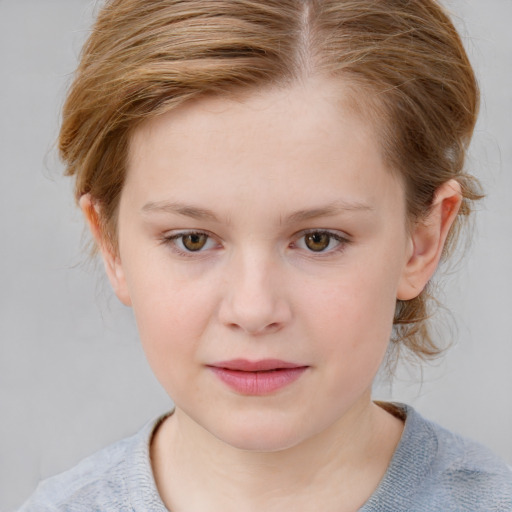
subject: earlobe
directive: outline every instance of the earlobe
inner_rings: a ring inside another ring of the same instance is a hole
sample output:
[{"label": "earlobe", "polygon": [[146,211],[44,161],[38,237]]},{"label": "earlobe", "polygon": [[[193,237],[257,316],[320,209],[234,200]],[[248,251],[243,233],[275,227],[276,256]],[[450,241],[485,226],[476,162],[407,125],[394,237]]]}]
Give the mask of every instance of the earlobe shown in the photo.
[{"label": "earlobe", "polygon": [[410,300],[418,296],[423,290],[434,273],[440,261],[447,236],[459,210],[462,200],[460,184],[454,180],[449,180],[437,189],[432,206],[429,213],[426,217],[415,224],[410,235],[410,254],[401,277],[396,297],[401,300]]},{"label": "earlobe", "polygon": [[106,272],[114,292],[121,302],[127,306],[131,306],[131,301],[126,284],[124,273],[119,255],[114,250],[112,246],[103,232],[100,220],[100,209],[89,194],[85,194],[80,197],[79,204],[86,220],[92,235],[101,253]]}]

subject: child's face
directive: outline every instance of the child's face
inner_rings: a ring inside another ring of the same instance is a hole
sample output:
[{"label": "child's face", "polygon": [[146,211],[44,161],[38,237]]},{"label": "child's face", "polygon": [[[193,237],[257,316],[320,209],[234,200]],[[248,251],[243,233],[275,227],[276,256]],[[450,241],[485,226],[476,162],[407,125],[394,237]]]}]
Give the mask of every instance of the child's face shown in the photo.
[{"label": "child's face", "polygon": [[[411,242],[407,233],[404,192],[399,179],[384,166],[373,128],[343,105],[341,84],[318,80],[288,89],[262,92],[239,101],[224,99],[203,99],[148,123],[137,130],[131,142],[130,164],[119,210],[119,258],[111,275],[119,298],[133,306],[142,342],[153,370],[180,412],[226,443],[245,449],[276,450],[295,445],[362,411],[370,402],[370,387],[388,346],[396,300],[411,253]],[[289,365],[292,369],[263,373],[227,371],[225,366],[248,370],[238,360],[257,362],[270,359],[271,369]]]}]

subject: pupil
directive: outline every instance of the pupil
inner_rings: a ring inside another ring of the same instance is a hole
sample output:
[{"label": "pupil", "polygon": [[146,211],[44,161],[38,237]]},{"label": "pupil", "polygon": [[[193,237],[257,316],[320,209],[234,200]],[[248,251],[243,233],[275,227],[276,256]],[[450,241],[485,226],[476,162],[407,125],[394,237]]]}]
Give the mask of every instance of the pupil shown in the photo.
[{"label": "pupil", "polygon": [[196,233],[194,234],[186,235],[183,240],[183,243],[186,248],[191,251],[197,251],[204,247],[207,238],[206,235]]},{"label": "pupil", "polygon": [[328,246],[330,241],[330,235],[323,233],[313,233],[306,236],[306,244],[308,248],[314,251],[321,251],[325,250]]}]

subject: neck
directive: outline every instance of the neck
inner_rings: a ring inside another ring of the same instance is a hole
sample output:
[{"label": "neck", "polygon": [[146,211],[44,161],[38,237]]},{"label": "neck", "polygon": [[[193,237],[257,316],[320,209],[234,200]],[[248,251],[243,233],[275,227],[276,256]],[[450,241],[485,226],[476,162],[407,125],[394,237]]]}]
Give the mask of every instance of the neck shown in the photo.
[{"label": "neck", "polygon": [[385,472],[401,434],[402,423],[368,400],[359,404],[327,430],[293,447],[273,452],[260,452],[241,450],[227,444],[211,435],[179,409],[156,432],[152,447],[153,468],[158,489],[167,508],[178,511],[185,510],[265,511],[282,510],[285,506],[297,511],[319,509],[340,511],[340,502],[347,506],[346,510],[355,510],[364,504],[378,484]]}]

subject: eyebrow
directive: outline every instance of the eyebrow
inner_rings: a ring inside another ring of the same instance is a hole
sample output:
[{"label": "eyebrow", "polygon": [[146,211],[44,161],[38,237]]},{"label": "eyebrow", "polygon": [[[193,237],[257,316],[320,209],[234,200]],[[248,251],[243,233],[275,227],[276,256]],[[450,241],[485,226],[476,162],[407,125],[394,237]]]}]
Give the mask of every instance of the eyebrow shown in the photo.
[{"label": "eyebrow", "polygon": [[[370,205],[358,202],[349,202],[340,200],[330,203],[326,206],[299,210],[285,217],[284,223],[282,217],[279,224],[291,224],[322,217],[329,217],[338,215],[347,212],[369,212],[375,209]],[[211,210],[179,202],[165,201],[160,201],[156,202],[149,202],[144,205],[141,210],[144,213],[163,213],[176,214],[200,220],[206,220],[219,222],[218,218]]]},{"label": "eyebrow", "polygon": [[374,208],[368,204],[357,202],[349,202],[340,200],[330,203],[324,207],[305,209],[295,212],[285,218],[285,223],[294,223],[321,217],[326,217],[335,216],[347,212],[370,212],[374,210]]},{"label": "eyebrow", "polygon": [[164,213],[177,214],[193,218],[199,220],[205,220],[218,221],[217,216],[210,210],[177,202],[160,201],[158,202],[149,202],[144,205],[141,210],[144,213],[149,212]]}]

